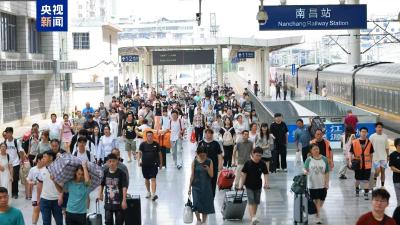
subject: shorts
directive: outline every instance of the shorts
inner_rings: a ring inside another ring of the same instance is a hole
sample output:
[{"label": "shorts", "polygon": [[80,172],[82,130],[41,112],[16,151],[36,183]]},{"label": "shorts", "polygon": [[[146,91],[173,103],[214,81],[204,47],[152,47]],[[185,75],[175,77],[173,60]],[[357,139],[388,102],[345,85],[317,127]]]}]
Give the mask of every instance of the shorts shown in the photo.
[{"label": "shorts", "polygon": [[125,150],[127,151],[131,151],[136,152],[136,143],[135,139],[125,139]]},{"label": "shorts", "polygon": [[325,188],[321,188],[323,189],[309,189],[311,199],[315,200],[319,200],[318,199],[322,201],[325,201],[327,194],[327,189]]},{"label": "shorts", "polygon": [[370,179],[371,173],[371,169],[364,169],[362,170],[356,170],[355,173],[355,180],[364,181],[369,181]]},{"label": "shorts", "polygon": [[142,167],[142,173],[144,178],[147,179],[156,178],[156,177],[158,173],[158,167],[154,166],[150,167]]},{"label": "shorts", "polygon": [[387,160],[377,160],[379,161],[374,161],[373,165],[374,169],[382,168],[386,168],[384,169],[388,168]]},{"label": "shorts", "polygon": [[254,190],[252,189],[247,188],[246,190],[247,192],[248,204],[252,205],[256,205],[260,204],[261,190],[261,189]]},{"label": "shorts", "polygon": [[268,158],[264,157],[262,157],[262,159],[264,162],[268,162],[272,161],[272,157]]}]

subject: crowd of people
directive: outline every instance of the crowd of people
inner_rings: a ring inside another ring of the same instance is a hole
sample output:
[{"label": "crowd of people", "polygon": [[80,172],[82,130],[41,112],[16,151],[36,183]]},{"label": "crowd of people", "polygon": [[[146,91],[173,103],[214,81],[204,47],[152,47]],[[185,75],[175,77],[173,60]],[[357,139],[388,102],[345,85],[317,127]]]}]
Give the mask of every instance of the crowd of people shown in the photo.
[{"label": "crowd of people", "polygon": [[[270,124],[259,117],[247,89],[242,93],[235,93],[232,87],[226,86],[206,87],[203,91],[189,85],[181,89],[171,88],[157,94],[153,88],[136,83],[120,86],[120,96],[113,97],[107,107],[102,101],[95,110],[88,101],[83,110],[76,110],[73,115],[64,114],[60,121],[53,113],[47,128],[41,131],[38,124],[33,124],[31,129],[20,141],[13,137],[13,127],[7,127],[3,133],[4,142],[0,143],[0,221],[14,221],[16,225],[25,224],[20,211],[8,205],[9,196],[15,199],[20,198],[19,181],[25,186],[25,198],[33,203],[32,225],[37,224],[40,213],[44,225],[50,225],[52,215],[57,225],[61,225],[65,221],[66,225],[86,224],[86,215],[88,206],[91,180],[88,171],[88,163],[94,163],[104,168],[104,175],[95,201],[104,201],[105,221],[107,225],[124,223],[129,177],[128,168],[134,160],[142,172],[147,193],[146,198],[155,201],[159,198],[157,194],[157,173],[167,166],[167,153],[171,152],[173,169],[182,170],[184,163],[192,166],[188,194],[193,197],[193,209],[196,213],[197,225],[207,224],[207,215],[215,213],[214,204],[219,173],[224,168],[235,168],[235,180],[232,188],[238,190],[245,189],[247,193],[249,213],[252,225],[261,224],[257,217],[257,208],[260,203],[262,190],[270,190],[269,173],[287,172],[288,127],[279,112],[274,115],[274,121]],[[346,172],[350,168],[355,171],[355,197],[362,192],[365,200],[369,200],[369,191],[375,187],[379,177],[381,187],[385,186],[385,169],[389,166],[393,172],[393,181],[398,202],[400,202],[400,139],[395,140],[396,151],[389,155],[388,137],[383,133],[383,123],[377,123],[375,133],[368,138],[368,128],[359,128],[360,136],[356,139],[355,132],[357,118],[349,112],[345,122],[346,130],[342,142],[344,156],[339,173],[339,179],[347,179]],[[312,131],[302,119],[298,119],[295,134],[296,147],[303,160],[309,193],[317,208],[315,223],[322,224],[321,209],[327,196],[330,182],[330,174],[334,167],[333,153],[329,141],[324,138],[324,130],[317,128]],[[74,172],[74,179],[60,185],[49,172],[48,166],[64,154],[70,154],[80,159],[82,163]],[[362,216],[357,224],[393,224],[391,219],[383,214],[389,200],[389,195],[384,189],[378,188],[372,192],[373,212]],[[191,141],[196,144],[196,158],[189,163],[183,160],[184,143]],[[119,148],[123,143],[127,158],[122,159]]]}]

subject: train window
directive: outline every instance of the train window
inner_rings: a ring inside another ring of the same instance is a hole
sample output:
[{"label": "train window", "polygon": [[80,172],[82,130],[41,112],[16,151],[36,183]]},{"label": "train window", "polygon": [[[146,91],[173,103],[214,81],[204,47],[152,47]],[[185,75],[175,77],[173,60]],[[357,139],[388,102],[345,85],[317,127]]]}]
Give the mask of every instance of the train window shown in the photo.
[{"label": "train window", "polygon": [[394,109],[394,113],[399,113],[400,111],[400,107],[399,103],[400,99],[399,92],[397,91],[395,91],[393,100],[394,102],[393,101]]}]

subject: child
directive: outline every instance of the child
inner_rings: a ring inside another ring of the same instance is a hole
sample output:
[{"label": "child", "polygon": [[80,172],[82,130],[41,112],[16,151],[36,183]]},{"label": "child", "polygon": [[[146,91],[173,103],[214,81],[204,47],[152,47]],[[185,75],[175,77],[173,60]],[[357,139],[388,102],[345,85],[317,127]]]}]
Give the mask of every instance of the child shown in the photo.
[{"label": "child", "polygon": [[[261,192],[262,186],[262,182],[261,175],[264,174],[264,179],[266,182],[267,178],[268,170],[266,164],[261,160],[263,153],[262,148],[256,147],[251,154],[251,159],[246,162],[243,167],[241,175],[241,179],[239,189],[243,189],[243,185],[246,185],[248,200],[249,212],[252,223],[254,225],[260,224],[256,216],[257,208],[260,203]],[[267,186],[267,184],[264,185]]]}]

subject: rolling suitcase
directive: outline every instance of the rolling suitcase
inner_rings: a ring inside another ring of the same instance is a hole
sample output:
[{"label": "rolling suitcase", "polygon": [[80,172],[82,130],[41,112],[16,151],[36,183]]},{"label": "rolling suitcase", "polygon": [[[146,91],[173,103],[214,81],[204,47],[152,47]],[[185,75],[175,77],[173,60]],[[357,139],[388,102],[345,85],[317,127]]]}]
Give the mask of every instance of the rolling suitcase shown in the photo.
[{"label": "rolling suitcase", "polygon": [[94,213],[88,214],[87,217],[87,225],[103,225],[102,220],[102,216],[99,211],[99,203],[100,202],[96,201],[96,212]]},{"label": "rolling suitcase", "polygon": [[305,194],[295,194],[294,199],[294,224],[297,225],[307,225],[308,223],[308,200]]},{"label": "rolling suitcase", "polygon": [[217,181],[219,190],[226,189],[230,189],[232,188],[235,177],[235,173],[233,170],[229,169],[223,169],[220,174]]},{"label": "rolling suitcase", "polygon": [[242,220],[244,215],[247,203],[247,195],[244,190],[238,191],[240,190],[236,191],[230,191],[225,193],[225,196],[222,208],[222,213],[224,221],[225,220]]},{"label": "rolling suitcase", "polygon": [[141,209],[140,196],[138,195],[132,195],[128,194],[127,197],[126,202],[127,200],[127,208],[125,211],[125,225],[140,225],[142,224],[141,219]]}]

